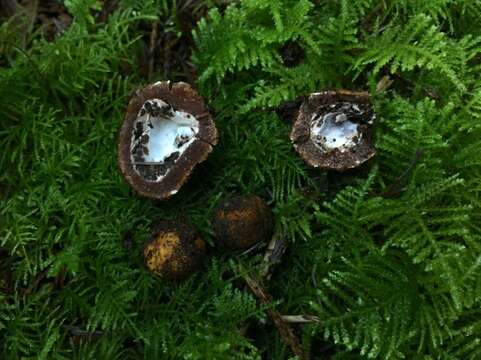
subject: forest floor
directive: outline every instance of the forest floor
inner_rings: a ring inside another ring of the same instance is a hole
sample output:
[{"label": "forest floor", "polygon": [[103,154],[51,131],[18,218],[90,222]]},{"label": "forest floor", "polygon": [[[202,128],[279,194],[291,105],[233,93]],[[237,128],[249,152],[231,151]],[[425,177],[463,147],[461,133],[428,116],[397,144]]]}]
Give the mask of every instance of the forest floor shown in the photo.
[{"label": "forest floor", "polygon": [[[481,355],[481,166],[478,153],[481,146],[481,1],[367,0],[262,0],[0,0],[0,359],[480,359]],[[138,196],[121,175],[117,162],[118,136],[129,100],[137,89],[162,80],[189,82],[203,97],[219,131],[219,141],[206,161],[198,165],[179,193],[161,202]],[[369,91],[376,116],[374,131],[376,156],[356,169],[343,172],[324,171],[310,166],[298,156],[289,137],[295,116],[309,94],[334,89]],[[174,220],[193,225],[208,246],[203,267],[185,281],[170,282],[149,272],[141,252],[158,220]],[[254,194],[266,200],[274,215],[274,236],[247,250],[229,251],[219,245],[212,218],[219,203],[234,196]]]}]

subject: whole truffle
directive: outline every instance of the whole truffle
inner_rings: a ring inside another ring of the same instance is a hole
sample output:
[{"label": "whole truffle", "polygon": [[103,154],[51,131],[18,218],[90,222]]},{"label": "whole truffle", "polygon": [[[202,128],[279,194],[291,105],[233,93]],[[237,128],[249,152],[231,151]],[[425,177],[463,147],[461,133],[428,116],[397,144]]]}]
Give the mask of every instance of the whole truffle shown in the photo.
[{"label": "whole truffle", "polygon": [[206,244],[195,229],[191,225],[174,221],[161,221],[154,227],[150,241],[145,244],[143,253],[146,265],[149,270],[155,274],[169,280],[178,280],[186,278],[198,270],[202,264],[206,253]]},{"label": "whole truffle", "polygon": [[216,209],[213,219],[215,235],[219,243],[223,246],[230,249],[245,249],[259,242],[267,240],[271,237],[273,229],[273,216],[271,211],[267,204],[262,198],[252,195],[247,196],[238,196],[221,202]]},{"label": "whole truffle", "polygon": [[136,192],[144,196],[156,199],[164,199],[178,192],[198,163],[205,160],[217,141],[217,131],[213,120],[203,100],[189,84],[181,82],[175,83],[164,81],[153,84],[137,91],[129,102],[124,120],[119,133],[118,150],[118,164],[125,179],[133,188]]},{"label": "whole truffle", "polygon": [[309,165],[327,170],[345,171],[357,167],[375,155],[375,149],[373,143],[373,123],[375,116],[373,108],[370,102],[370,95],[366,92],[357,92],[345,90],[327,91],[311,94],[301,107],[292,129],[290,137],[297,152]]}]

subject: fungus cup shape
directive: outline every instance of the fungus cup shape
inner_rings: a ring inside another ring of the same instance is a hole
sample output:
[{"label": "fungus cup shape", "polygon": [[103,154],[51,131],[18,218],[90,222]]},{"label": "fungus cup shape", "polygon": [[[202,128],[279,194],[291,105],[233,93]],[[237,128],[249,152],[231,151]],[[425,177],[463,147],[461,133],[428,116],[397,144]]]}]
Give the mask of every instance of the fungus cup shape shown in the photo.
[{"label": "fungus cup shape", "polygon": [[366,92],[357,92],[345,90],[327,91],[311,94],[307,100],[302,104],[297,117],[293,125],[290,137],[297,152],[311,166],[327,170],[344,171],[357,167],[374,156],[376,152],[373,143],[373,124],[375,116],[370,100],[370,95]]},{"label": "fungus cup shape", "polygon": [[165,199],[178,192],[197,164],[205,160],[217,142],[217,131],[213,120],[202,99],[189,84],[165,81],[156,83],[136,92],[129,103],[124,120],[119,133],[118,150],[118,164],[125,179],[138,194],[156,199]]}]

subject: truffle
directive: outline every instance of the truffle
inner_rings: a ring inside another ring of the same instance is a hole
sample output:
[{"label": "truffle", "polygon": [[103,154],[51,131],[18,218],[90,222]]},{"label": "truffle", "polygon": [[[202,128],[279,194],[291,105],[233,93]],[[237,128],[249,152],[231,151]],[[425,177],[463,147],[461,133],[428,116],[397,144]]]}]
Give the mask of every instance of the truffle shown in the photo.
[{"label": "truffle", "polygon": [[163,278],[171,280],[180,280],[186,278],[200,268],[206,253],[206,244],[192,225],[174,221],[161,221],[154,227],[150,241],[145,244],[143,253],[146,265],[151,272]]},{"label": "truffle", "polygon": [[307,100],[303,102],[293,126],[290,137],[297,152],[309,165],[327,170],[345,171],[357,167],[375,155],[375,149],[373,143],[373,124],[375,117],[374,111],[370,101],[370,95],[366,92],[357,92],[345,90],[327,91],[311,94]]},{"label": "truffle", "polygon": [[217,141],[217,131],[213,120],[203,100],[189,84],[181,82],[175,83],[164,81],[153,84],[137,91],[129,102],[123,123],[120,130],[118,144],[118,163],[124,177],[137,193],[150,198],[161,199],[167,198],[177,192],[185,182],[197,164],[205,160]]},{"label": "truffle", "polygon": [[259,242],[267,240],[271,237],[273,229],[273,216],[271,211],[266,202],[258,196],[250,195],[246,196],[238,196],[221,202],[216,209],[213,222],[215,235],[217,240],[223,247],[231,249],[245,249]]}]

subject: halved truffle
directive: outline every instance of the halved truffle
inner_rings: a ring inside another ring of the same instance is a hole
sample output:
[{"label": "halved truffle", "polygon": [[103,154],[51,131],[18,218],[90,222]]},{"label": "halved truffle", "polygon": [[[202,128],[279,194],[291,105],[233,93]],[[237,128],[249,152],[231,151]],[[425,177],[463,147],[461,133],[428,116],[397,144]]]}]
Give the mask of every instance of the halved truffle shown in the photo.
[{"label": "halved truffle", "polygon": [[375,116],[370,100],[370,95],[366,92],[357,92],[345,90],[327,91],[311,94],[307,100],[302,104],[290,136],[296,150],[305,161],[311,166],[329,170],[344,171],[358,166],[374,156],[376,152],[373,143],[373,123]]},{"label": "halved truffle", "polygon": [[248,248],[259,242],[267,240],[272,236],[273,228],[273,215],[270,208],[262,198],[252,195],[246,196],[237,196],[227,200],[222,201],[218,206],[215,212],[213,222],[215,235],[217,240],[223,247],[231,249],[243,249]]},{"label": "halved truffle", "polygon": [[145,244],[143,253],[146,265],[150,271],[157,275],[170,280],[175,280],[184,279],[199,269],[205,257],[206,251],[206,245],[204,241],[193,226],[184,223],[173,221],[161,221],[154,227],[150,241]]},{"label": "halved truffle", "polygon": [[118,150],[118,163],[124,177],[129,184],[141,195],[157,199],[164,199],[176,193],[188,178],[196,165],[206,159],[213,147],[217,142],[217,131],[213,120],[203,100],[189,84],[181,82],[175,84],[168,81],[162,81],[149,86],[136,92],[129,102],[124,120],[119,133]]}]

